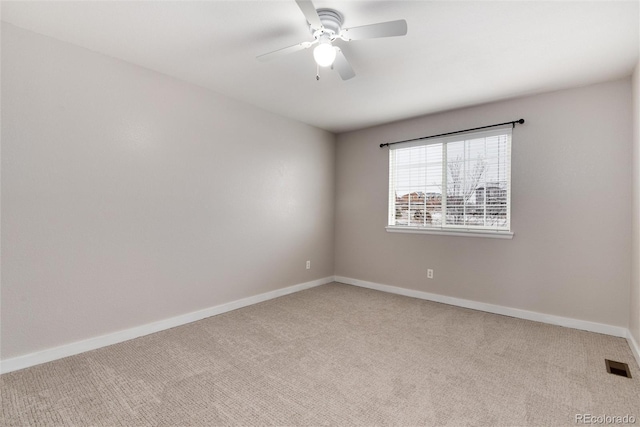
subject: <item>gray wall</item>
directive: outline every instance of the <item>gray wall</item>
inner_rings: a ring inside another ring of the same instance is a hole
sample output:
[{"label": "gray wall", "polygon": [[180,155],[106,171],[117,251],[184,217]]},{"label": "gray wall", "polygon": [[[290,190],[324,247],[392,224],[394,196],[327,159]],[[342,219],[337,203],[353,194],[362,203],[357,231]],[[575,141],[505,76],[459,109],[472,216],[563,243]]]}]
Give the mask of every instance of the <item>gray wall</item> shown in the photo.
[{"label": "gray wall", "polygon": [[[631,271],[631,237],[629,231],[631,220],[631,79],[626,79],[423,117],[338,135],[336,172],[337,176],[335,270],[336,275],[493,304],[624,327],[628,326]],[[388,190],[388,150],[379,148],[377,144],[522,118],[527,122],[514,130],[512,156],[512,229],[515,233],[514,240],[391,233],[386,232]],[[430,280],[426,276],[426,268],[434,268],[435,278]]]},{"label": "gray wall", "polygon": [[631,287],[629,328],[636,342],[640,346],[640,60],[634,70],[633,79],[633,86],[632,91],[633,95],[633,190],[632,199],[633,203],[632,220],[632,270]]},{"label": "gray wall", "polygon": [[[167,318],[333,274],[478,301],[627,327],[640,343],[640,215],[639,66],[633,78],[634,120],[631,113],[632,79],[513,100],[419,118],[340,135],[337,148],[332,134],[248,106],[184,82],[2,23],[2,231],[1,358],[9,358]],[[512,240],[386,233],[388,150],[378,148],[379,143],[521,118],[528,122],[514,130]],[[435,269],[435,279],[426,279],[426,268]],[[312,270],[304,270],[305,260],[312,259]]]},{"label": "gray wall", "polygon": [[[2,23],[2,355],[4,359],[148,323],[333,274],[334,184],[335,137],[330,133],[248,106],[175,79]],[[312,260],[312,270],[305,270],[305,260]]]}]

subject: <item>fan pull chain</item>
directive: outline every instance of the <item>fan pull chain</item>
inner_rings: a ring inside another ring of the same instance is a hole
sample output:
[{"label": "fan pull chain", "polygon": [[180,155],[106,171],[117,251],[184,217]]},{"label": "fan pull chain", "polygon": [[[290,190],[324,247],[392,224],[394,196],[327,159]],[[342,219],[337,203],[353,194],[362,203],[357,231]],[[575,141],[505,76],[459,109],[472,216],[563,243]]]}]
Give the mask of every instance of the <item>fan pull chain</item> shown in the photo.
[{"label": "fan pull chain", "polygon": [[316,72],[316,79],[318,82],[320,78],[319,73],[319,66],[320,65],[316,64],[317,71]]}]

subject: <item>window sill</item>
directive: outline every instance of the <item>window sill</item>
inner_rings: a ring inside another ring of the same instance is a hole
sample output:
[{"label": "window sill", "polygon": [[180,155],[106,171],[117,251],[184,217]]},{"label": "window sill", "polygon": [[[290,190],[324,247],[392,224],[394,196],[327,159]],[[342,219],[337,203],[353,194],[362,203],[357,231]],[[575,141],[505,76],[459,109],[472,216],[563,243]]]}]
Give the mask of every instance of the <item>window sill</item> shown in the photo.
[{"label": "window sill", "polygon": [[387,232],[400,233],[425,234],[438,235],[443,235],[463,237],[481,237],[488,238],[509,239],[513,239],[514,233],[509,231],[495,231],[473,230],[464,230],[456,231],[458,230],[438,229],[416,228],[392,226],[385,227]]}]

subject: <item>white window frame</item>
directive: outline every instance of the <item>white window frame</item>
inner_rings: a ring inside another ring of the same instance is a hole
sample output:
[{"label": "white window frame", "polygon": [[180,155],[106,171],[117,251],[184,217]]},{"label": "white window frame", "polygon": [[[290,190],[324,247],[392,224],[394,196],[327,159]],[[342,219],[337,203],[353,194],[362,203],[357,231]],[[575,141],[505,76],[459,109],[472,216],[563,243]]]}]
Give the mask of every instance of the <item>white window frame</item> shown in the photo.
[{"label": "white window frame", "polygon": [[[482,237],[512,239],[514,234],[511,228],[511,148],[512,126],[495,129],[464,133],[444,137],[421,140],[411,140],[390,146],[389,157],[389,192],[387,231],[397,233],[411,233],[473,237]],[[457,142],[489,137],[499,135],[508,135],[506,152],[508,169],[507,173],[506,218],[507,228],[497,228],[463,225],[445,224],[447,192],[446,186],[447,180],[447,144]],[[394,179],[395,166],[394,161],[395,150],[406,148],[431,145],[441,144],[443,149],[442,166],[443,181],[441,209],[443,221],[441,225],[437,226],[395,225],[396,195]]]}]

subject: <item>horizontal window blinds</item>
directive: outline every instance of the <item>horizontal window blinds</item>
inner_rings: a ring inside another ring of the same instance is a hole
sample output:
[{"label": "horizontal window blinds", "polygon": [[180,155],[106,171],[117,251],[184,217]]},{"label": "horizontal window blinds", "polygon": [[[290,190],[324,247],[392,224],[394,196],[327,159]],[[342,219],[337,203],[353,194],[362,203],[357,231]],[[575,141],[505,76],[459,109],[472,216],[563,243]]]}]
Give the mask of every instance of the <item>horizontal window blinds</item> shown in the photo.
[{"label": "horizontal window blinds", "polygon": [[396,227],[419,228],[464,231],[462,230],[509,231],[510,225],[511,127],[454,135],[436,139],[409,141],[390,146],[389,225]]}]

